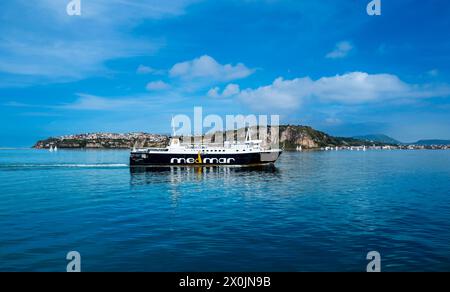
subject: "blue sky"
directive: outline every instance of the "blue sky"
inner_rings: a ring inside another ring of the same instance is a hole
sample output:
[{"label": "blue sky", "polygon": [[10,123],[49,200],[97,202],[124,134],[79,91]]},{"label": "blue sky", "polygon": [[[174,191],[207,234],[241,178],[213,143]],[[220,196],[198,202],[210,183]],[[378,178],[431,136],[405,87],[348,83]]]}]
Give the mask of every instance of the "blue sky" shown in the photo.
[{"label": "blue sky", "polygon": [[450,139],[450,3],[445,0],[420,1],[412,0],[382,0],[382,16],[370,17],[366,12],[367,0],[323,0],[319,1],[281,0],[166,0],[82,0],[82,16],[67,16],[66,11],[67,0],[43,0],[37,1],[15,0],[0,4],[0,146],[31,146],[36,139],[65,134],[104,131],[113,132],[143,131],[169,133],[171,115],[193,113],[193,106],[203,106],[205,114],[280,114],[282,124],[307,124],[334,135],[347,136],[375,133],[385,133],[403,141],[412,141],[424,138]]}]

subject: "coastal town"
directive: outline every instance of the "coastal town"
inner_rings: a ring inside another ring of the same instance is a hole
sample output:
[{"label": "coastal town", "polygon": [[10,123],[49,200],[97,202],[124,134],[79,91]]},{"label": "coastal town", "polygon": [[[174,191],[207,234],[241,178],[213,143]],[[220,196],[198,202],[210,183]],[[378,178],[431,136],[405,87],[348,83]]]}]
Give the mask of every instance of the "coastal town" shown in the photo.
[{"label": "coastal town", "polygon": [[[401,144],[386,143],[350,138],[339,138],[330,136],[322,132],[317,131],[309,127],[299,126],[288,126],[280,131],[281,136],[280,143],[282,148],[287,151],[306,151],[310,150],[319,151],[357,151],[380,150],[446,150],[450,149],[450,143],[446,144]],[[65,149],[126,149],[152,147],[165,147],[169,144],[170,135],[154,134],[139,132],[133,133],[91,133],[68,135],[58,137],[54,137],[39,141],[32,147],[36,149],[50,149],[54,148]]]},{"label": "coastal town", "polygon": [[91,133],[72,135],[66,135],[58,137],[54,137],[39,141],[32,147],[36,149],[50,149],[54,147],[62,149],[78,149],[82,148],[93,149],[129,149],[135,147],[161,147],[166,145],[169,141],[169,137],[165,135],[151,134],[138,132],[136,133],[126,133],[122,134],[118,133]]},{"label": "coastal town", "polygon": [[450,145],[418,145],[410,144],[408,145],[392,145],[378,146],[374,145],[370,146],[347,146],[325,147],[321,147],[320,150],[325,151],[338,151],[342,150],[355,151],[380,150],[450,150]]},{"label": "coastal town", "polygon": [[90,133],[75,135],[67,135],[59,137],[62,140],[79,140],[83,139],[90,140],[100,140],[104,139],[113,140],[122,140],[120,139],[128,140],[147,139],[152,142],[160,142],[164,140],[166,136],[163,135],[151,134],[140,132],[134,133],[123,133],[125,134],[119,133]]}]

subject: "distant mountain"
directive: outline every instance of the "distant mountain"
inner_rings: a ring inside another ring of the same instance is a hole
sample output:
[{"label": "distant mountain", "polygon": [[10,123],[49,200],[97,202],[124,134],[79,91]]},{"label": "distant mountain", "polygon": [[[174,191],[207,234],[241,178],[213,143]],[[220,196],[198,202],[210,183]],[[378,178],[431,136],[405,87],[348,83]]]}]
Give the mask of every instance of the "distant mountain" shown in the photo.
[{"label": "distant mountain", "polygon": [[432,139],[430,140],[420,140],[414,143],[410,143],[408,144],[415,145],[425,146],[440,145],[450,145],[450,140],[442,140]]},{"label": "distant mountain", "polygon": [[398,145],[403,144],[403,143],[393,138],[383,134],[373,134],[371,135],[357,136],[353,138],[360,140],[363,140],[371,142],[377,142],[381,143]]}]

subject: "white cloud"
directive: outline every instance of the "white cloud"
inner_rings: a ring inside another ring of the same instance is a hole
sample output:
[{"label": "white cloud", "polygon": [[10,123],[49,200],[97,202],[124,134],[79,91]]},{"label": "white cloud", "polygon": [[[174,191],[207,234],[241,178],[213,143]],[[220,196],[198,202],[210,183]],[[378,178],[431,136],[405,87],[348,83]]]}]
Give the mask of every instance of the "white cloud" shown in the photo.
[{"label": "white cloud", "polygon": [[311,89],[312,80],[308,78],[304,78],[291,80],[285,80],[282,78],[277,78],[271,85],[260,87],[256,89],[248,89],[242,90],[238,97],[252,108],[257,109],[267,109],[274,108],[284,110],[296,108],[300,105],[303,97],[310,94]]},{"label": "white cloud", "polygon": [[220,94],[220,89],[219,87],[215,87],[209,90],[207,94],[209,97],[216,98],[226,98],[234,96],[240,93],[240,89],[239,85],[235,84],[230,84],[226,86],[224,90]]},{"label": "white cloud", "polygon": [[220,89],[219,87],[216,87],[212,88],[208,91],[207,96],[211,97],[212,98],[219,98],[220,96]]},{"label": "white cloud", "polygon": [[314,99],[320,102],[336,103],[341,104],[360,104],[377,102],[398,99],[441,97],[450,96],[450,86],[446,85],[434,85],[430,84],[420,85],[409,84],[404,82],[394,75],[388,74],[370,74],[362,72],[353,72],[347,74],[321,78],[315,81],[308,77],[289,80],[278,78],[270,85],[261,87],[254,89],[247,89],[243,90],[238,94],[238,98],[255,109],[273,109],[288,110],[298,108],[301,104],[307,100]]},{"label": "white cloud", "polygon": [[[167,92],[163,95],[153,96],[149,94],[143,95],[121,96],[107,97],[81,93],[76,95],[78,96],[73,102],[55,105],[46,105],[48,106],[39,105],[39,107],[44,107],[56,110],[94,111],[109,111],[124,112],[128,111],[132,112],[153,110],[158,109],[158,111],[169,108],[179,103],[185,99],[185,96],[180,96],[171,92]],[[36,107],[32,105],[17,105],[21,107],[28,106]]]},{"label": "white cloud", "polygon": [[140,64],[142,65],[139,65],[136,71],[137,74],[145,75],[149,74],[156,75],[165,75],[166,73],[166,71],[164,70],[156,69],[149,66],[144,65]]},{"label": "white cloud", "polygon": [[239,85],[235,84],[229,84],[224,90],[222,94],[223,97],[228,97],[233,96],[239,93],[240,92],[240,88]]},{"label": "white cloud", "polygon": [[156,70],[148,66],[143,65],[139,65],[139,67],[137,69],[137,73],[140,74],[151,74],[155,72]]},{"label": "white cloud", "polygon": [[155,91],[166,90],[170,88],[170,85],[165,82],[161,80],[157,80],[159,81],[154,81],[147,84],[146,88],[148,89],[146,90]]},{"label": "white cloud", "polygon": [[29,83],[55,82],[76,80],[97,75],[105,74],[108,70],[105,64],[109,60],[139,56],[151,56],[164,45],[163,41],[149,38],[135,37],[132,32],[134,28],[146,19],[158,19],[177,16],[184,13],[186,7],[197,0],[179,0],[169,1],[147,0],[110,0],[82,1],[82,16],[71,17],[66,14],[66,6],[69,1],[41,0],[43,1],[5,1],[2,5],[2,16],[0,20],[0,71],[20,80],[27,78]]},{"label": "white cloud", "polygon": [[93,74],[103,73],[107,70],[103,63],[107,60],[127,56],[133,56],[141,54],[151,54],[158,50],[159,45],[139,41],[131,40],[128,42],[123,42],[116,39],[97,39],[99,40],[87,39],[81,41],[69,40],[52,40],[23,34],[20,40],[4,36],[8,39],[4,42],[0,43],[0,71],[12,74],[34,76],[39,76],[48,79],[80,79]]},{"label": "white cloud", "polygon": [[353,50],[353,46],[350,42],[346,41],[342,41],[342,42],[337,43],[334,50],[330,52],[326,55],[326,58],[336,59],[340,58],[344,58]]},{"label": "white cloud", "polygon": [[205,79],[212,81],[218,81],[223,82],[245,78],[252,74],[255,70],[247,68],[244,64],[240,63],[235,65],[229,64],[223,65],[219,63],[213,58],[207,55],[205,55],[195,59],[175,64],[170,70],[169,73],[171,77],[176,77],[188,80]]},{"label": "white cloud", "polygon": [[73,110],[96,111],[102,111],[121,110],[132,107],[140,108],[143,106],[149,104],[143,104],[143,100],[134,98],[116,98],[116,99],[100,97],[92,95],[84,94],[78,94],[79,98],[72,103],[58,106],[55,107],[61,109]]},{"label": "white cloud", "polygon": [[[102,22],[112,23],[120,21],[121,22],[135,23],[144,18],[155,19],[160,19],[166,17],[176,16],[184,14],[186,6],[199,1],[200,0],[173,0],[169,1],[151,0],[106,0],[86,1],[82,0],[82,13],[81,17],[85,19],[101,19]],[[46,9],[52,11],[52,14],[62,18],[67,18],[66,6],[69,1],[41,0],[34,5],[40,4]]]}]

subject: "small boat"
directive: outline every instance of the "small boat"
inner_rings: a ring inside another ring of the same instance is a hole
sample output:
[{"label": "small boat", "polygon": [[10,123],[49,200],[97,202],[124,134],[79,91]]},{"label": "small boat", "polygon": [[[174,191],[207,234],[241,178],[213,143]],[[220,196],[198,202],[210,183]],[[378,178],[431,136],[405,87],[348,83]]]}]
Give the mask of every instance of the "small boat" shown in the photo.
[{"label": "small boat", "polygon": [[54,150],[53,145],[51,145],[49,149],[50,152],[53,152]]}]

